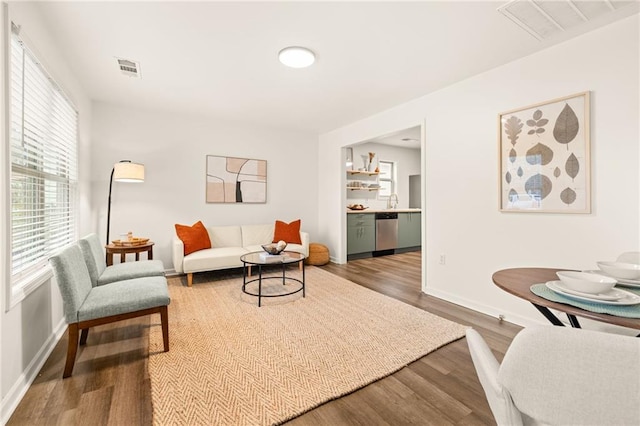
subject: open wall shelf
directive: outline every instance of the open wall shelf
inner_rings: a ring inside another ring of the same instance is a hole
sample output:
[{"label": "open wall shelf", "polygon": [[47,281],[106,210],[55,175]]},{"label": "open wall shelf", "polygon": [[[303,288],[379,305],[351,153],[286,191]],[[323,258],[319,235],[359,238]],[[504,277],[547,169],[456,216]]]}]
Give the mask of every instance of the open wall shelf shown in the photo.
[{"label": "open wall shelf", "polygon": [[380,173],[378,172],[361,171],[357,170],[347,170],[347,174],[350,175],[358,175],[358,174],[370,176],[378,175]]}]

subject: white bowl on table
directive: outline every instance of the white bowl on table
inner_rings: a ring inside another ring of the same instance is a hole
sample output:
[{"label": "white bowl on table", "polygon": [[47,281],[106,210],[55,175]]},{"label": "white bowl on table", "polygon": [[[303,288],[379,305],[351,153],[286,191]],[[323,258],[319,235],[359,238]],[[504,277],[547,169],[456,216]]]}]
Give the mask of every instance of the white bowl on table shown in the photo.
[{"label": "white bowl on table", "polygon": [[606,276],[592,273],[573,271],[558,271],[556,274],[564,286],[571,290],[591,294],[597,294],[604,293],[611,290],[617,282],[616,279]]},{"label": "white bowl on table", "polygon": [[598,261],[597,264],[599,268],[607,274],[615,278],[624,279],[632,279],[630,280],[640,279],[640,265],[631,263],[618,262]]},{"label": "white bowl on table", "polygon": [[640,264],[640,252],[624,252],[617,257],[616,262],[628,263],[635,264]]}]

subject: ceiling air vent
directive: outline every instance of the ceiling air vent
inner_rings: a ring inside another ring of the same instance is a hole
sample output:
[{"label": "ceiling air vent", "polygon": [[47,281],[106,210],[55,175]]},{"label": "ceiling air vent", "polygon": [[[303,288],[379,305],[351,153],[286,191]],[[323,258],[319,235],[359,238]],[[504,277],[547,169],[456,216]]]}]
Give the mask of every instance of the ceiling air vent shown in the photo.
[{"label": "ceiling air vent", "polygon": [[141,74],[140,65],[138,62],[126,59],[116,58],[120,71],[124,74],[131,77],[141,78]]},{"label": "ceiling air vent", "polygon": [[622,7],[634,3],[633,1],[615,0],[513,0],[497,9],[497,10],[539,40],[546,39],[571,28],[617,10]]}]

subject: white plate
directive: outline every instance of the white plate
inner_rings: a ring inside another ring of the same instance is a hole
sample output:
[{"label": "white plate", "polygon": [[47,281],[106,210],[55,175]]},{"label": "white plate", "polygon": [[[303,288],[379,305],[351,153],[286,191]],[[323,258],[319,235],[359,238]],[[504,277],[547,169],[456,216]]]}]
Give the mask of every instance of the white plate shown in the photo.
[{"label": "white plate", "polygon": [[640,296],[634,294],[624,290],[616,289],[615,291],[623,293],[625,295],[623,298],[616,300],[603,300],[594,298],[593,295],[588,295],[591,297],[585,297],[565,291],[561,281],[557,280],[558,281],[550,281],[546,283],[546,286],[553,291],[567,297],[582,301],[593,302],[611,305],[631,305],[640,304]]},{"label": "white plate", "polygon": [[599,300],[618,300],[627,297],[627,292],[617,289],[612,289],[608,291],[603,293],[595,294],[577,291],[572,289],[568,288],[565,283],[561,281],[552,281],[558,289],[560,289],[563,293],[567,293],[573,295],[580,296],[588,299]]},{"label": "white plate", "polygon": [[582,271],[584,272],[593,273],[608,276],[614,278],[618,281],[618,285],[620,285],[635,288],[640,288],[640,280],[625,279],[617,278],[614,277],[608,274],[601,270],[589,270],[587,271]]}]

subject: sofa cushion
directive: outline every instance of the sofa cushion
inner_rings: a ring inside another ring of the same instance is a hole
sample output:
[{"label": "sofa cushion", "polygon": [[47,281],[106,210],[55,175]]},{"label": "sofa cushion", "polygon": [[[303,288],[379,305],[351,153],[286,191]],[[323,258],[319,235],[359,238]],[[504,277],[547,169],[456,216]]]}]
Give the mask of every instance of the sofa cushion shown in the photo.
[{"label": "sofa cushion", "polygon": [[285,249],[285,251],[288,251],[300,253],[304,255],[306,255],[306,251],[304,246],[300,244],[289,243]]},{"label": "sofa cushion", "polygon": [[176,233],[184,245],[184,254],[187,255],[199,250],[211,248],[211,242],[207,231],[201,221],[197,221],[193,226],[175,224]]},{"label": "sofa cushion", "polygon": [[300,230],[301,224],[301,220],[299,219],[288,224],[282,221],[276,220],[275,225],[274,236],[272,242],[277,242],[281,240],[290,243],[301,244]]},{"label": "sofa cushion", "polygon": [[264,225],[245,225],[241,226],[242,232],[242,247],[248,248],[250,246],[258,246],[258,250],[248,250],[251,251],[262,251],[261,245],[270,243],[273,241],[274,231],[274,224],[266,224]]},{"label": "sofa cushion", "polygon": [[193,253],[185,257],[183,261],[183,268],[185,273],[240,267],[243,265],[239,257],[249,252],[241,247],[215,247],[213,248],[204,250]]},{"label": "sofa cushion", "polygon": [[208,230],[211,242],[211,247],[215,248],[234,247],[242,247],[242,243],[241,226],[214,226],[208,228]]}]

